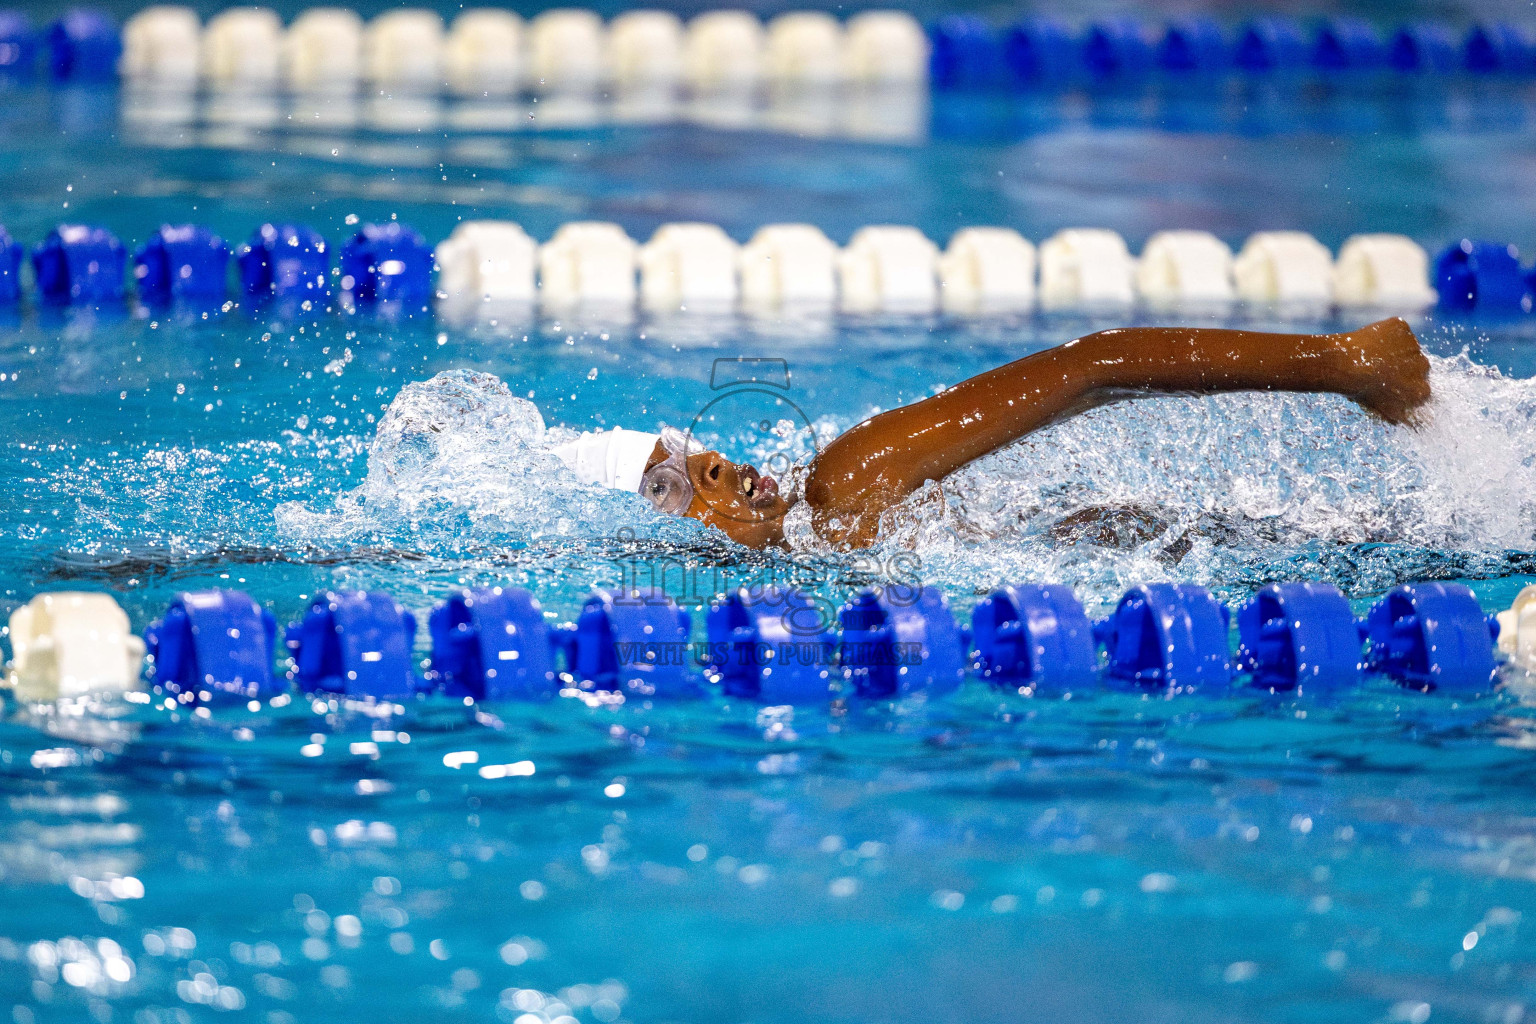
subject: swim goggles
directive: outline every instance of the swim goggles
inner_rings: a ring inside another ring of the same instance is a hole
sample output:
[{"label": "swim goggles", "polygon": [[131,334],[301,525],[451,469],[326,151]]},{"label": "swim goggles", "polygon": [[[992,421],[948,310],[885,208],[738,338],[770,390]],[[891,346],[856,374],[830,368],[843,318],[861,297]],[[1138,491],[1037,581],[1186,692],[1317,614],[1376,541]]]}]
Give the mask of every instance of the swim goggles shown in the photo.
[{"label": "swim goggles", "polygon": [[687,456],[703,452],[705,447],[675,427],[663,426],[659,442],[668,454],[666,459],[647,470],[641,479],[639,493],[650,501],[659,512],[674,515],[682,515],[693,501],[694,493],[686,462]]}]

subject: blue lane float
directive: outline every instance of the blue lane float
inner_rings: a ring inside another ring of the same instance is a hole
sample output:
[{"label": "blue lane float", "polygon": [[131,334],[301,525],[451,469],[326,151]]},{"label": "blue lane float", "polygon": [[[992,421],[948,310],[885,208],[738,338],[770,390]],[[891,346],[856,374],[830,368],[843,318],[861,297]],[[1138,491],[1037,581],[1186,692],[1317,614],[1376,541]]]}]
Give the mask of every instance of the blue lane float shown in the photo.
[{"label": "blue lane float", "polygon": [[13,240],[2,226],[0,226],[0,306],[12,305],[19,301],[21,294],[21,270],[24,258],[24,251],[20,245]]},{"label": "blue lane float", "polygon": [[736,590],[715,603],[706,617],[709,672],[727,695],[773,705],[823,703],[831,698],[836,642],[826,610],[799,591],[768,588]]},{"label": "blue lane float", "polygon": [[1136,76],[1151,68],[1174,74],[1236,72],[1259,76],[1309,73],[1322,75],[1392,73],[1411,74],[1536,75],[1536,37],[1525,27],[1503,23],[1475,25],[1460,39],[1444,23],[1421,21],[1393,27],[1385,33],[1366,20],[1350,17],[1326,18],[1310,33],[1297,20],[1286,17],[1260,17],[1241,24],[1233,33],[1211,18],[1177,19],[1158,30],[1127,18],[1096,21],[1079,33],[1050,17],[1031,16],[1002,29],[975,14],[952,14],[930,24],[931,80],[938,89],[969,89],[1013,85],[1056,85],[1086,77],[1101,80]]},{"label": "blue lane float", "polygon": [[1047,17],[1031,17],[1020,20],[1009,27],[1003,35],[1002,58],[1012,80],[1021,83],[1061,82],[1070,79],[1075,72],[1078,57],[1076,40],[1072,32],[1063,22]]},{"label": "blue lane float", "polygon": [[428,686],[454,696],[485,700],[539,700],[551,698],[558,690],[554,642],[540,606],[531,593],[521,588],[487,587],[459,592],[434,608],[428,618],[432,647],[430,667],[425,676]]},{"label": "blue lane float", "polygon": [[1222,26],[1213,19],[1195,17],[1177,20],[1169,24],[1158,46],[1156,58],[1158,66],[1166,71],[1177,73],[1217,74],[1227,71],[1231,67],[1232,50]]},{"label": "blue lane float", "polygon": [[116,81],[118,63],[122,50],[120,27],[112,17],[104,12],[90,9],[75,9],[67,12],[49,27],[47,38],[49,72],[54,81],[76,83],[107,83]]},{"label": "blue lane float", "polygon": [[958,688],[964,678],[969,640],[949,610],[942,593],[932,587],[864,591],[838,611],[842,631],[838,659],[858,696],[876,699],[901,698],[921,691],[940,696]]},{"label": "blue lane float", "polygon": [[52,305],[88,305],[99,303],[119,302],[123,299],[126,252],[121,242],[106,227],[66,224],[53,229],[32,253],[32,261],[37,288],[42,301]]},{"label": "blue lane float", "polygon": [[304,617],[287,628],[284,642],[294,663],[293,679],[305,693],[326,692],[359,698],[394,699],[408,697],[426,688],[415,672],[413,652],[416,618],[386,593],[355,591],[324,593],[315,598]]},{"label": "blue lane float", "polygon": [[1264,74],[1296,71],[1307,64],[1308,47],[1299,23],[1287,18],[1270,17],[1256,19],[1245,24],[1239,31],[1233,58],[1236,67],[1247,72]]},{"label": "blue lane float", "polygon": [[343,245],[340,258],[341,289],[359,304],[390,303],[418,305],[427,303],[432,296],[433,249],[418,232],[396,221],[380,224],[366,224]]},{"label": "blue lane float", "polygon": [[221,299],[226,295],[230,252],[222,239],[207,228],[197,225],[163,225],[136,252],[134,258],[134,275],[140,299],[148,303],[165,303],[175,300],[204,300]]},{"label": "blue lane float", "polygon": [[1497,629],[1483,613],[1469,588],[1455,583],[1415,583],[1394,588],[1371,608],[1365,619],[1367,666],[1413,688],[1458,692],[1488,691],[1495,679],[1494,640]]},{"label": "blue lane float", "polygon": [[1087,689],[1096,684],[1100,662],[1091,622],[1070,587],[1060,585],[1028,584],[998,588],[977,604],[971,620],[978,674],[996,684],[1053,692]]},{"label": "blue lane float", "polygon": [[267,297],[318,301],[328,297],[331,258],[329,245],[319,233],[303,225],[266,223],[260,226],[240,249],[237,257],[242,293],[248,297],[259,300]]},{"label": "blue lane float", "polygon": [[598,590],[587,600],[566,643],[567,662],[572,678],[586,689],[616,691],[643,698],[672,698],[690,696],[697,692],[689,671],[693,656],[689,646],[690,617],[667,596],[656,590],[625,592]]},{"label": "blue lane float", "polygon": [[36,68],[39,50],[39,35],[27,16],[19,11],[0,11],[0,77],[12,79],[28,79],[32,77]]},{"label": "blue lane float", "polygon": [[1367,72],[1376,70],[1385,65],[1385,44],[1375,29],[1367,22],[1358,18],[1338,17],[1326,20],[1318,27],[1310,56],[1310,64],[1319,70],[1331,72]]},{"label": "blue lane float", "polygon": [[1518,26],[1506,23],[1497,23],[1489,25],[1474,25],[1469,31],[1462,48],[1462,61],[1464,69],[1475,74],[1488,75],[1524,75],[1536,70],[1536,44],[1529,33]]},{"label": "blue lane float", "polygon": [[146,677],[172,694],[186,694],[197,700],[222,697],[263,701],[286,690],[286,680],[279,682],[273,672],[277,625],[274,615],[245,593],[227,589],[182,593],[173,599],[162,618],[151,624],[145,635]]},{"label": "blue lane float", "polygon": [[1154,52],[1142,23],[1133,18],[1112,18],[1093,22],[1089,25],[1082,42],[1081,58],[1083,66],[1092,77],[1099,78],[1139,76],[1153,67]]},{"label": "blue lane float", "polygon": [[[1169,692],[1226,693],[1233,679],[1228,610],[1203,586],[1159,583],[1132,587],[1105,621],[1091,623],[1069,586],[1028,584],[998,588],[974,609],[975,658],[968,657],[971,640],[934,587],[865,591],[839,609],[835,631],[827,608],[800,591],[742,590],[719,597],[708,612],[706,653],[697,659],[724,694],[773,704],[819,704],[829,699],[838,680],[862,698],[894,699],[920,692],[942,695],[957,689],[970,669],[993,684],[1046,693],[1087,690],[1103,680]],[[585,689],[663,698],[698,696],[689,616],[661,591],[593,593],[574,624],[552,629],[527,590],[493,587],[460,592],[434,608],[429,621],[433,653],[425,680],[414,671],[415,617],[384,593],[322,593],[285,635],[292,668],[288,679],[273,676],[276,624],[271,614],[242,592],[222,590],[180,594],[146,633],[146,677],[173,694],[263,698],[286,690],[290,678],[301,690],[389,700],[432,690],[477,700],[543,699],[555,693],[562,677]],[[1352,688],[1368,670],[1417,689],[1467,693],[1486,692],[1495,681],[1495,619],[1484,615],[1467,586],[1422,582],[1396,587],[1357,620],[1342,593],[1328,583],[1280,583],[1261,588],[1236,613],[1236,666],[1260,689],[1314,693]]]},{"label": "blue lane float", "polygon": [[1447,27],[1436,22],[1417,22],[1399,27],[1393,34],[1387,44],[1386,60],[1387,66],[1398,72],[1408,74],[1448,74],[1457,70],[1460,63],[1457,42]]},{"label": "blue lane float", "polygon": [[1107,677],[1126,683],[1173,692],[1222,691],[1231,685],[1232,667],[1228,647],[1228,610],[1205,588],[1195,584],[1143,584],[1128,591],[1120,600],[1113,614],[1094,628],[1108,655]]},{"label": "blue lane float", "polygon": [[1002,53],[997,31],[983,18],[972,15],[950,15],[937,20],[929,27],[930,49],[930,77],[938,87],[953,89],[974,89],[1003,85]]},{"label": "blue lane float", "polygon": [[1451,311],[1507,314],[1531,311],[1531,289],[1521,267],[1517,248],[1510,244],[1464,239],[1442,251],[1435,261],[1434,283],[1441,307]]},{"label": "blue lane float", "polygon": [[1251,674],[1253,686],[1277,691],[1304,688],[1343,689],[1359,684],[1362,670],[1362,641],[1360,628],[1344,595],[1333,585],[1322,583],[1284,583],[1265,586],[1239,608],[1236,616],[1239,641],[1237,660],[1240,667]]}]

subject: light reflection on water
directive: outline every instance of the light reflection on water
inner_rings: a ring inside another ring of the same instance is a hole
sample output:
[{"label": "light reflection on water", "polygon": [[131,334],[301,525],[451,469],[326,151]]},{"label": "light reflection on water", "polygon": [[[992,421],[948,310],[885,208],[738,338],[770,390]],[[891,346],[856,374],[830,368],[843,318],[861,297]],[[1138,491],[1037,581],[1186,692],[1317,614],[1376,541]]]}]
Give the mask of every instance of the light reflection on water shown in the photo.
[{"label": "light reflection on water", "polygon": [[[1529,754],[1502,741],[1536,732],[1530,713],[1506,695],[1471,707],[1375,685],[1337,705],[1253,697],[1160,703],[1114,693],[1061,702],[1010,697],[972,685],[947,704],[764,714],[714,701],[688,707],[466,707],[437,699],[385,716],[334,703],[220,712],[202,721],[154,708],[133,715],[138,734],[118,751],[73,765],[22,768],[28,749],[46,741],[20,711],[0,730],[11,792],[0,840],[11,906],[0,948],[0,985],[39,1020],[90,1013],[175,1015],[174,1008],[215,1007],[255,1019],[405,1019],[413,1015],[593,1020],[917,1017],[962,998],[978,1019],[1098,1019],[1108,1011],[1254,1020],[1273,999],[1321,1020],[1386,1016],[1396,1004],[1427,1002],[1445,1019],[1476,1019],[1521,1003],[1536,854],[1522,825]],[[1018,1002],[1034,986],[1049,994],[1041,1008]],[[476,770],[485,764],[528,766],[506,774]]]}]

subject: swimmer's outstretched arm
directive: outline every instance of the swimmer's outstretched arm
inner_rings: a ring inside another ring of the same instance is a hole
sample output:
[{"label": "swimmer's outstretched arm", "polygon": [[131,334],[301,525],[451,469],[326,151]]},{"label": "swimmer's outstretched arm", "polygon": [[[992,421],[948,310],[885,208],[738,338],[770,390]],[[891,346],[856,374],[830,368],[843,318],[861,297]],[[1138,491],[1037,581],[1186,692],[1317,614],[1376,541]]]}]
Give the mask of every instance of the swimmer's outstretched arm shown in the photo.
[{"label": "swimmer's outstretched arm", "polygon": [[1039,429],[1080,412],[1124,398],[1158,394],[1205,394],[1241,390],[1341,393],[1390,422],[1406,424],[1429,397],[1428,362],[1409,326],[1400,319],[1389,319],[1351,332],[1329,335],[1300,335],[1199,328],[1129,328],[1100,332],[1030,356],[966,380],[933,397],[871,417],[837,438],[814,461],[803,491],[819,535],[830,543],[858,547],[874,541],[882,513],[919,487]]}]

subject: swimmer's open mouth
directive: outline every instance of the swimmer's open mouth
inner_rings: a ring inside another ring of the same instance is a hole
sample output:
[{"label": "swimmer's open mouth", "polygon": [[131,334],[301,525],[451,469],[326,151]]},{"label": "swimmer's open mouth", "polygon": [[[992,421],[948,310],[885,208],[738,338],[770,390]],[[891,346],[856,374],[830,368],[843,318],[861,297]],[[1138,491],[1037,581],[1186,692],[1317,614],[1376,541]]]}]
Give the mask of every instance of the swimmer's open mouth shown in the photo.
[{"label": "swimmer's open mouth", "polygon": [[741,489],[751,507],[758,509],[765,508],[773,504],[779,493],[777,482],[772,477],[761,475],[755,467],[748,465],[741,467]]}]

